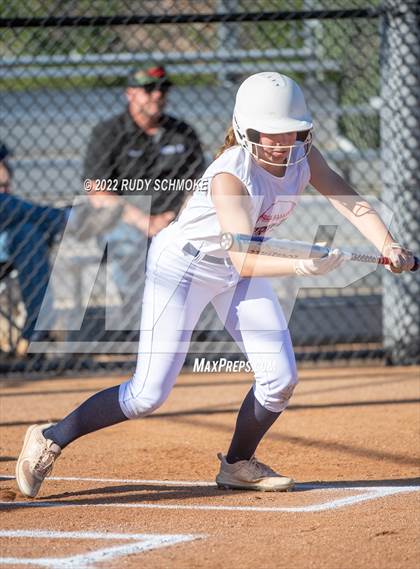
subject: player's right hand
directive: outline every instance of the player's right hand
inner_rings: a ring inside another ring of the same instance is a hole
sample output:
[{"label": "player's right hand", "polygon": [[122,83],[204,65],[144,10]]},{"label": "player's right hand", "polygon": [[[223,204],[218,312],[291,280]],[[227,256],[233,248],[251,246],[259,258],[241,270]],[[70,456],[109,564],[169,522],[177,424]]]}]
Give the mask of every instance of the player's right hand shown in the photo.
[{"label": "player's right hand", "polygon": [[318,259],[305,259],[295,260],[294,264],[295,266],[295,271],[298,276],[315,276],[324,275],[336,269],[346,260],[342,252],[337,249],[331,250],[328,256]]},{"label": "player's right hand", "polygon": [[399,244],[394,242],[384,248],[384,255],[388,257],[391,261],[391,264],[386,266],[387,269],[394,273],[401,273],[404,271],[409,271],[415,266],[415,261],[413,253]]}]

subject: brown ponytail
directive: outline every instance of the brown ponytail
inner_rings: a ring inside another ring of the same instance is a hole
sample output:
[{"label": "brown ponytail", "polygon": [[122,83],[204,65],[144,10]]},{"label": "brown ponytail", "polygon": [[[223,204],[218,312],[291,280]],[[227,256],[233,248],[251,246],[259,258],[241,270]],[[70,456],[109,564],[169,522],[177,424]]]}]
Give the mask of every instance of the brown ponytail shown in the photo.
[{"label": "brown ponytail", "polygon": [[225,137],[223,145],[220,147],[215,156],[215,159],[219,157],[224,151],[236,145],[237,145],[237,143],[233,128],[234,127],[230,126],[227,131]]}]

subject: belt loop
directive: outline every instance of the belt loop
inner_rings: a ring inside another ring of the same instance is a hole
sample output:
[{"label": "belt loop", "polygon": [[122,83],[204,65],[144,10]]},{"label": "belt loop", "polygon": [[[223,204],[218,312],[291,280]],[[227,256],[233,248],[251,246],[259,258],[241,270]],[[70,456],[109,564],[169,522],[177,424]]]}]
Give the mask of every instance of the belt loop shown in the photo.
[{"label": "belt loop", "polygon": [[190,242],[188,242],[183,246],[182,251],[188,254],[194,256],[192,257],[196,258],[200,255],[200,251],[193,246]]},{"label": "belt loop", "polygon": [[188,242],[183,246],[182,251],[194,257],[194,259],[203,260],[217,264],[224,265],[228,267],[232,267],[232,262],[228,256],[224,257],[216,257],[205,253],[196,248],[192,243]]}]

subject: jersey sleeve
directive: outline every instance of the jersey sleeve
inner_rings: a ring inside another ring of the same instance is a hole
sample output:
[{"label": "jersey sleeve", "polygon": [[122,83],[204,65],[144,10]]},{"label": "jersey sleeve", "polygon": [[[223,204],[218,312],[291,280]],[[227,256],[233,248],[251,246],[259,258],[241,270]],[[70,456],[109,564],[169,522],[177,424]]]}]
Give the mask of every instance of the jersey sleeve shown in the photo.
[{"label": "jersey sleeve", "polygon": [[208,169],[205,176],[209,179],[211,179],[218,174],[223,173],[228,173],[236,177],[241,181],[248,192],[249,192],[249,157],[240,146],[235,146],[228,149],[220,156],[216,159]]}]

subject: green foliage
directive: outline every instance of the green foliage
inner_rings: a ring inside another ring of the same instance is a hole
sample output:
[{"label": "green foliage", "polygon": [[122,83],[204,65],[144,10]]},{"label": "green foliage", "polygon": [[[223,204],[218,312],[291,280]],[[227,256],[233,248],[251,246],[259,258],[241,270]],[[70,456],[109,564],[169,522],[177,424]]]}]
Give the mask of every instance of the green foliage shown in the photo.
[{"label": "green foliage", "polygon": [[[241,47],[245,49],[252,49],[297,48],[302,46],[302,38],[301,34],[304,23],[303,21],[261,21],[255,22],[245,22],[240,25],[240,39]],[[296,0],[291,7],[290,1],[280,1],[274,2],[271,0],[258,0],[258,11],[262,12],[276,11],[299,10],[303,9],[303,0]]]},{"label": "green foliage", "polygon": [[[37,55],[67,55],[73,53],[83,54],[88,53],[102,53],[110,50],[114,45],[119,43],[119,36],[114,27],[87,27],[71,28],[67,27],[47,28],[35,28],[16,28],[2,30],[0,38],[0,56]],[[52,1],[32,0],[27,5],[22,2],[8,2],[1,10],[2,16],[10,18],[18,17],[22,18],[31,17],[37,18],[75,16],[86,16],[94,5],[103,11],[92,15],[110,15],[118,13],[118,9],[123,4],[119,1],[111,0],[96,2],[89,0],[79,0],[75,2],[71,0]]]},{"label": "green foliage", "polygon": [[[38,77],[11,79],[4,79],[0,84],[0,91],[33,91],[39,89],[57,89],[61,90],[76,89],[105,88],[117,87],[124,89],[126,85],[126,77],[88,77],[80,75],[67,78],[58,78]],[[171,80],[176,86],[181,87],[194,85],[194,87],[208,85],[214,85],[216,81],[215,74],[210,74],[190,75],[171,75]]]},{"label": "green foliage", "polygon": [[[270,20],[227,25],[209,24],[163,25],[123,28],[125,26],[33,28],[4,29],[0,37],[0,56],[81,55],[81,63],[76,77],[50,79],[45,77],[31,78],[3,80],[1,89],[76,88],[124,86],[124,78],[83,77],[83,55],[143,51],[206,51],[227,48],[267,50],[281,48],[298,49],[304,45],[304,32],[311,32],[308,22],[298,21],[276,22]],[[323,81],[333,81],[338,87],[338,107],[352,107],[369,103],[370,98],[379,94],[379,23],[377,19],[318,20],[311,31],[315,34],[314,58],[320,65],[324,61],[335,61],[340,69],[337,73],[323,74]],[[0,6],[3,17],[89,16],[142,13],[163,13],[165,3],[143,1],[138,8],[122,0],[44,0],[10,1],[0,0]],[[238,0],[238,7],[256,12],[279,10],[360,8],[378,6],[381,0],[320,0],[309,3],[304,0],[253,0],[249,2]],[[340,131],[360,149],[377,147],[379,138],[378,116],[352,113],[341,117],[339,121]],[[177,76],[173,79],[178,85],[209,84],[217,79],[213,73],[196,76]],[[268,60],[248,60],[258,69],[266,67]],[[293,77],[299,81],[307,79],[308,74],[294,73]],[[214,11],[219,4],[210,2],[206,11]],[[181,2],[179,11],[187,11],[186,2]],[[278,65],[279,61],[269,60],[271,65]],[[174,3],[171,13],[177,8]]]}]

